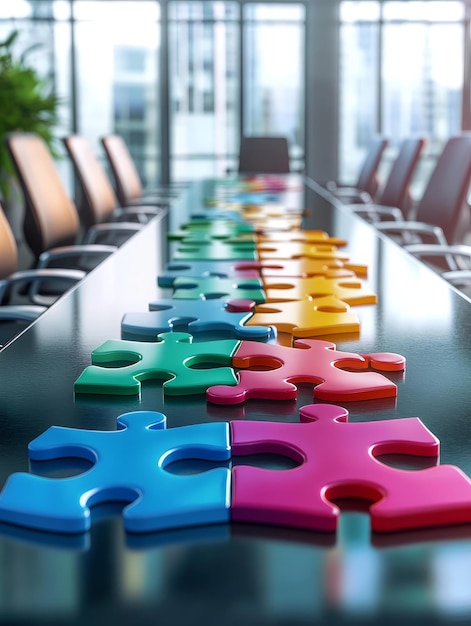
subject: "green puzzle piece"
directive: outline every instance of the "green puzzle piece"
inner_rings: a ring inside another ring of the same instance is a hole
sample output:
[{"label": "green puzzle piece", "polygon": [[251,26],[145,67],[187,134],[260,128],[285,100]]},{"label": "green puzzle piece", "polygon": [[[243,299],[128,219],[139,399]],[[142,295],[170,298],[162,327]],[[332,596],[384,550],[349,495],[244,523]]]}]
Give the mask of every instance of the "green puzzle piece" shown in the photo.
[{"label": "green puzzle piece", "polygon": [[[185,395],[203,393],[211,386],[220,384],[237,385],[237,379],[233,367],[216,367],[232,365],[232,357],[241,342],[237,340],[222,340],[194,343],[192,335],[178,332],[169,332],[158,335],[159,341],[150,343],[137,341],[109,340],[92,352],[92,365],[86,368],[75,382],[74,389],[76,393],[110,394],[117,395],[132,395],[140,393],[142,381],[151,379],[164,380],[163,387],[165,395]],[[193,365],[207,364],[215,367],[205,369],[192,369]],[[115,364],[123,361],[129,363],[116,368]]]}]

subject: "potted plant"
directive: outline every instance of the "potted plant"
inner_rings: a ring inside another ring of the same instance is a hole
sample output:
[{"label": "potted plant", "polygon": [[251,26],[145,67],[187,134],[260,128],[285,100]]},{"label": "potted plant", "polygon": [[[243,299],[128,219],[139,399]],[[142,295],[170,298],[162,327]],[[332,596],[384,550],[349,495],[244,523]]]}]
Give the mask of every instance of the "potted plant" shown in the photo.
[{"label": "potted plant", "polygon": [[[53,132],[58,120],[58,108],[60,100],[48,86],[46,79],[42,78],[34,68],[29,66],[27,62],[27,56],[38,46],[32,46],[20,55],[15,56],[13,50],[14,45],[18,37],[18,31],[14,30],[4,41],[0,42],[0,193],[2,202],[5,208],[13,199],[15,188],[15,179],[14,170],[5,143],[5,138],[8,133],[16,131],[36,133],[44,139],[53,153],[55,153]],[[16,226],[12,224],[14,232]],[[15,216],[8,215],[9,219]]]}]

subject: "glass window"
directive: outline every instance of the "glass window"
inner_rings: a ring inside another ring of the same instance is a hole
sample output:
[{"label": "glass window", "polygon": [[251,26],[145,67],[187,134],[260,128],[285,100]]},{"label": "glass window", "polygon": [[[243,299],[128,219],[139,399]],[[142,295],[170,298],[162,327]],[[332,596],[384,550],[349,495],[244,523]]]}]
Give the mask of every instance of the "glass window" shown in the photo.
[{"label": "glass window", "polygon": [[289,141],[291,155],[295,158],[303,157],[304,149],[304,5],[260,5],[245,6],[244,17],[248,20],[245,25],[244,40],[244,96],[244,135],[284,135]]},{"label": "glass window", "polygon": [[387,20],[410,20],[433,21],[455,21],[464,19],[464,13],[465,5],[463,2],[449,1],[432,1],[397,1],[385,2],[383,8],[383,18]]},{"label": "glass window", "polygon": [[[171,126],[171,169],[173,178],[178,179],[193,177],[200,172],[205,176],[224,175],[227,162],[227,154],[234,153],[237,141],[239,120],[237,103],[239,98],[238,69],[239,62],[238,23],[225,18],[234,15],[236,3],[208,2],[171,2],[169,6],[169,13],[172,17],[169,24],[169,43]],[[202,161],[197,166],[195,159]]]},{"label": "glass window", "polygon": [[378,81],[378,41],[379,25],[374,22],[362,22],[353,24],[349,23],[341,25],[341,33],[339,103],[339,135],[340,139],[339,152],[339,178],[344,181],[354,183],[357,178],[361,164],[366,155],[373,136],[377,133]]},{"label": "glass window", "polygon": [[111,132],[127,137],[137,132],[143,141],[139,144],[135,141],[130,148],[134,160],[145,165],[145,171],[140,170],[140,175],[152,185],[157,184],[159,152],[158,68],[160,49],[160,26],[158,4],[152,1],[110,1],[102,2],[76,0],[75,4],[76,32],[78,132],[86,136],[101,154],[100,137]]}]

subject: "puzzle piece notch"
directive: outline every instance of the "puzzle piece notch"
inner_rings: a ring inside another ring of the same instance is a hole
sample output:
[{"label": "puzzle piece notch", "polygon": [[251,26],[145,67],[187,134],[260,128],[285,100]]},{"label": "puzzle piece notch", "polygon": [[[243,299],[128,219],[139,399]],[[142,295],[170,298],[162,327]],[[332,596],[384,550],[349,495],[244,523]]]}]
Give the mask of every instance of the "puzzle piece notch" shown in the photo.
[{"label": "puzzle piece notch", "polygon": [[149,304],[149,312],[129,312],[124,315],[121,324],[121,334],[123,339],[150,341],[155,341],[159,334],[172,331],[175,326],[179,327],[186,326],[185,331],[193,335],[203,332],[220,331],[230,332],[237,337],[255,340],[268,340],[276,337],[276,328],[267,326],[245,326],[246,322],[252,317],[255,304],[254,300],[234,300],[226,302],[219,300],[191,300],[162,299]]},{"label": "puzzle piece notch", "polygon": [[174,288],[173,299],[180,299],[192,300],[201,299],[215,299],[219,298],[230,299],[249,299],[259,303],[265,302],[265,294],[262,280],[258,278],[236,279],[226,279],[212,276],[203,278],[193,278],[179,277],[174,280]]},{"label": "puzzle piece notch", "polygon": [[358,316],[350,311],[350,307],[344,302],[332,296],[310,300],[291,301],[258,305],[252,318],[248,320],[247,325],[269,325],[275,327],[277,331],[287,333],[295,337],[308,337],[350,333],[359,333],[360,327]]},{"label": "puzzle piece notch", "polygon": [[[235,271],[244,272],[254,271],[264,278],[272,277],[299,278],[306,278],[316,276],[325,276],[334,278],[347,277],[353,277],[357,274],[343,262],[338,259],[314,259],[302,258],[302,259],[251,261],[242,261],[235,263],[234,267]],[[364,265],[362,271],[362,276],[366,276],[367,269]]]},{"label": "puzzle piece notch", "polygon": [[[74,387],[75,393],[125,395],[140,394],[142,382],[149,379],[164,380],[163,391],[165,395],[185,395],[203,393],[211,386],[220,384],[225,385],[237,384],[237,380],[232,366],[232,357],[239,344],[238,340],[232,339],[193,343],[193,338],[189,333],[172,332],[159,334],[157,342],[147,342],[119,340],[108,340],[92,352],[92,365],[87,367],[75,382]],[[214,365],[210,368],[196,369],[191,366],[203,364]],[[130,363],[119,367],[112,367],[115,362],[122,362]]]},{"label": "puzzle piece notch", "polygon": [[[390,371],[393,366],[395,372],[405,368],[405,357],[391,353],[377,353],[373,355],[361,355],[353,353],[337,351],[335,344],[327,341],[305,339],[295,341],[293,347],[242,341],[233,358],[234,367],[239,368],[237,386],[217,386],[209,388],[206,395],[208,401],[217,404],[239,404],[249,399],[294,400],[297,396],[296,383],[310,383],[314,385],[313,397],[318,399],[330,401],[353,401],[392,397],[397,395],[397,386],[378,371],[364,371],[373,363],[376,370]],[[255,367],[264,369],[250,370]]]},{"label": "puzzle piece notch", "polygon": [[448,465],[437,466],[417,471],[404,470],[388,467],[374,457],[383,454],[406,454],[439,458],[439,441],[417,417],[371,422],[348,423],[348,412],[340,406],[315,404],[300,408],[302,424],[253,421],[231,421],[232,456],[272,452],[285,455],[301,463],[297,468],[279,471],[239,465],[233,469],[232,519],[238,521],[274,524],[325,531],[335,531],[340,511],[333,501],[340,498],[360,498],[374,503],[370,506],[371,526],[374,531],[385,532],[471,522],[471,481],[459,468]]},{"label": "puzzle piece notch", "polygon": [[280,260],[285,259],[287,260],[292,259],[308,258],[315,259],[337,259],[345,261],[350,260],[347,254],[338,250],[336,246],[317,244],[313,244],[302,242],[282,242],[278,243],[259,243],[257,246],[258,255],[260,260],[276,259]]},{"label": "puzzle piece notch", "polygon": [[85,473],[67,478],[55,479],[24,473],[10,475],[0,496],[0,521],[41,530],[64,533],[79,533],[87,531],[91,524],[91,507],[96,504],[117,501],[128,503],[123,510],[124,527],[128,532],[141,533],[201,524],[225,522],[229,520],[230,492],[230,469],[222,467],[214,468],[206,472],[187,476],[175,476],[164,469],[173,461],[184,459],[201,459],[211,461],[223,461],[231,458],[228,423],[210,423],[186,426],[167,430],[165,415],[150,411],[138,411],[121,415],[118,419],[118,431],[93,431],[53,426],[29,444],[29,455],[32,460],[64,459],[71,456],[91,460],[95,464]]},{"label": "puzzle piece notch", "polygon": [[327,232],[319,230],[297,230],[299,231],[277,232],[271,232],[259,233],[257,236],[257,242],[260,243],[298,242],[316,244],[324,244],[333,245],[339,247],[343,247],[347,245],[346,240],[339,238],[330,236]]}]

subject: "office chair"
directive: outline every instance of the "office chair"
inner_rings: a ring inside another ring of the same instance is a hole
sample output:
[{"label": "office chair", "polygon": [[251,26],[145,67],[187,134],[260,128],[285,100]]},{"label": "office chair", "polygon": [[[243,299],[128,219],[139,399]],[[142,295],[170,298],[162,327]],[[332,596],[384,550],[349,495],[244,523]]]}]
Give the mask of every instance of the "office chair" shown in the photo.
[{"label": "office chair", "polygon": [[344,202],[371,202],[375,200],[379,186],[378,171],[382,156],[389,143],[388,139],[381,137],[376,137],[373,141],[371,145],[361,168],[359,174],[356,184],[353,186],[342,185],[335,181],[329,181],[326,186],[328,190],[340,200]]},{"label": "office chair", "polygon": [[385,218],[399,220],[407,219],[412,206],[412,201],[410,193],[410,185],[417,165],[426,142],[424,138],[410,138],[404,140],[394,161],[386,181],[377,198],[376,203],[357,204],[349,205],[349,209],[360,215],[368,221],[375,222]]},{"label": "office chair", "polygon": [[283,137],[271,137],[258,136],[254,137],[242,137],[240,143],[238,169],[239,174],[286,174],[290,172],[290,165],[288,143],[287,139]]},{"label": "office chair", "polygon": [[102,144],[115,181],[116,194],[121,207],[130,207],[134,205],[147,205],[162,208],[168,207],[171,202],[178,194],[178,189],[174,192],[170,189],[163,188],[144,193],[142,182],[131,155],[125,142],[120,135],[112,135],[114,134],[101,137]]},{"label": "office chair", "polygon": [[441,245],[448,269],[453,270],[460,269],[453,260],[451,251],[446,249],[447,245],[461,243],[465,232],[464,227],[469,218],[469,208],[467,197],[471,180],[471,134],[463,134],[450,138],[447,142],[436,163],[417,208],[414,221],[406,220],[381,222],[376,225],[377,229],[393,237],[410,252],[418,256],[426,257],[428,252],[438,259],[437,249],[427,248],[427,244]]},{"label": "office chair", "polygon": [[[43,281],[54,282],[60,281],[61,286],[71,287],[84,277],[85,272],[77,270],[45,269],[33,269],[17,271],[18,253],[16,242],[9,223],[0,204],[0,322],[0,347],[43,313],[46,309],[59,295],[46,297],[40,294],[40,286]],[[10,304],[16,300],[16,304]]]},{"label": "office chair", "polygon": [[[142,224],[146,223],[152,217],[160,213],[161,209],[149,206],[127,208],[120,207],[112,185],[105,170],[94,153],[87,139],[77,134],[63,138],[63,143],[74,167],[75,173],[82,192],[81,215],[83,224],[87,228],[105,223],[104,229],[105,233],[109,233],[109,222],[120,222],[113,228],[115,236],[121,232],[124,240],[141,228]],[[93,231],[97,237],[101,227],[97,227]]]},{"label": "office chair", "polygon": [[88,270],[116,250],[116,246],[89,244],[94,239],[93,226],[84,237],[82,246],[77,244],[80,230],[79,216],[75,205],[69,196],[61,180],[53,159],[44,141],[37,134],[16,132],[7,135],[6,142],[25,200],[25,214],[23,226],[25,240],[35,257],[37,267],[69,267]]}]

